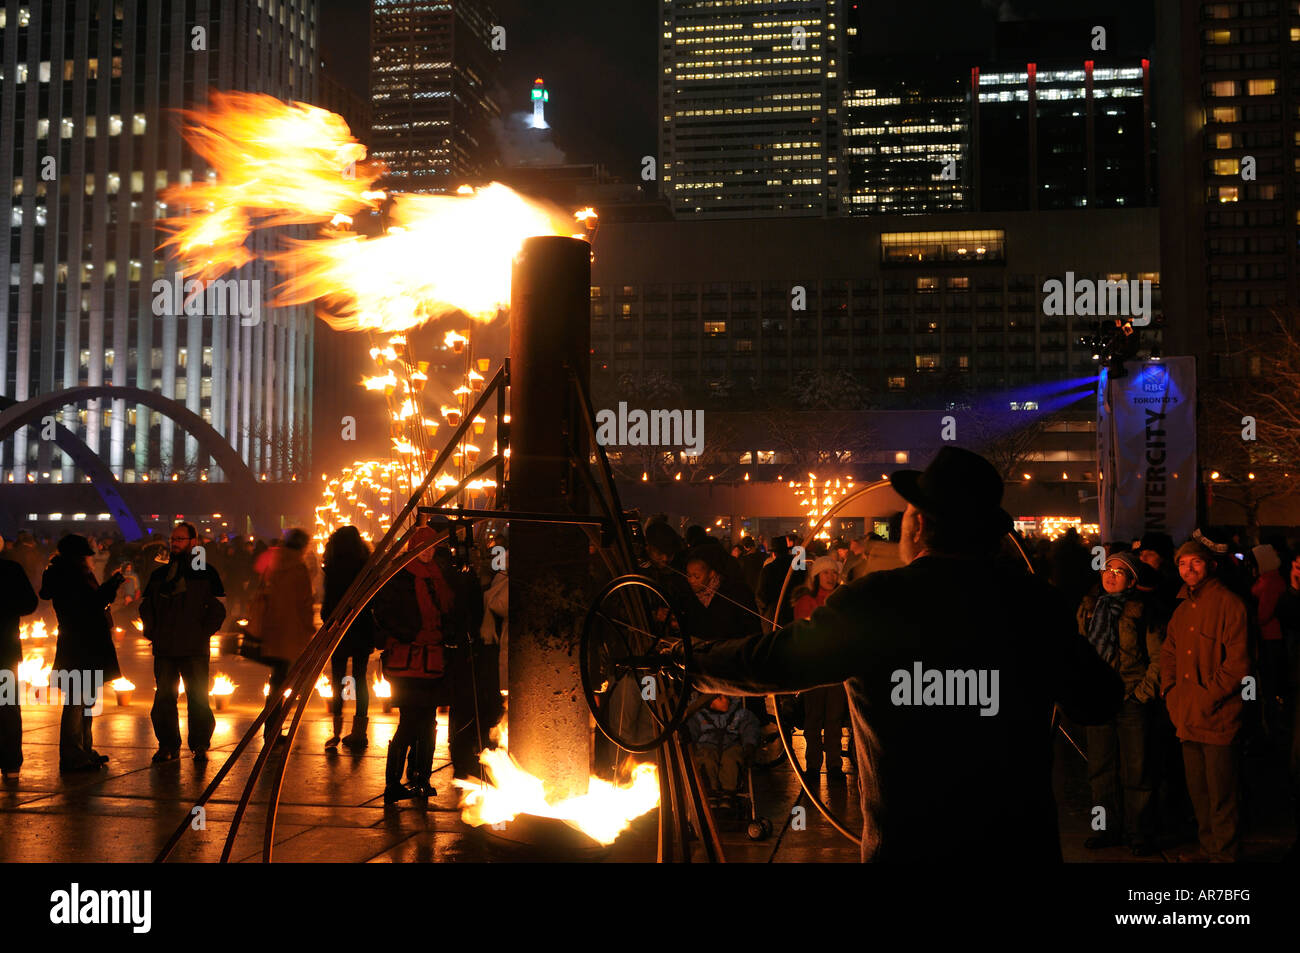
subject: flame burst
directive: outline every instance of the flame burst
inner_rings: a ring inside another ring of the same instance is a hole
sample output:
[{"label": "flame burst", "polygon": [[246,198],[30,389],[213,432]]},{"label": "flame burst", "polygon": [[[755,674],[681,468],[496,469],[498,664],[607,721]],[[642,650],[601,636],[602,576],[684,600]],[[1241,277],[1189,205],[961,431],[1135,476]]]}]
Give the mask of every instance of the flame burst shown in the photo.
[{"label": "flame burst", "polygon": [[[163,247],[173,246],[193,277],[211,280],[254,259],[246,241],[257,228],[297,225],[321,226],[318,236],[305,240],[288,240],[284,249],[269,256],[286,279],[278,289],[277,306],[318,301],[318,314],[336,329],[402,331],[458,310],[487,321],[508,304],[512,258],[528,236],[571,234],[571,217],[497,183],[476,190],[465,186],[453,196],[387,194],[372,187],[385,170],[381,162],[363,162],[366,151],[338,115],[303,103],[285,103],[266,95],[216,92],[207,109],[183,112],[186,138],[216,172],[207,181],[165,190],[164,201],[188,208],[192,214],[161,223],[170,234]],[[347,230],[358,214],[383,209],[382,235],[369,237]]]},{"label": "flame burst", "polygon": [[504,722],[498,726],[500,745],[497,749],[484,749],[479,756],[489,778],[484,782],[454,780],[453,784],[461,793],[462,820],[472,826],[493,825],[511,821],[520,814],[558,819],[581,831],[596,842],[608,847],[635,820],[658,805],[660,792],[656,766],[652,764],[637,764],[627,785],[617,785],[595,776],[590,777],[588,792],[553,804],[547,800],[543,782],[520,767],[508,753],[508,736]]}]

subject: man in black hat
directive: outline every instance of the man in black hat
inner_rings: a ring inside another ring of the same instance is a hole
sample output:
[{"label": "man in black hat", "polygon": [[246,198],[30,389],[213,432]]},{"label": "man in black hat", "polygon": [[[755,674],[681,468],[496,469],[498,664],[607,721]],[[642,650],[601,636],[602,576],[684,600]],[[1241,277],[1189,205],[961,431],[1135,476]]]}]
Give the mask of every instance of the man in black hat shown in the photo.
[{"label": "man in black hat", "polygon": [[1049,585],[1031,576],[998,568],[993,559],[1012,523],[1001,504],[1003,482],[990,463],[970,451],[945,446],[925,471],[896,471],[890,481],[907,503],[900,536],[904,568],[880,572],[838,589],[810,618],[766,635],[695,646],[691,669],[695,686],[704,693],[749,694],[798,691],[847,681],[859,768],[863,819],[862,860],[888,861],[973,860],[988,851],[1007,861],[1049,862],[1061,859],[1051,779],[1053,705],[1058,703],[1075,722],[1099,725],[1114,715],[1123,697],[1122,681],[1076,631],[1072,610]]}]

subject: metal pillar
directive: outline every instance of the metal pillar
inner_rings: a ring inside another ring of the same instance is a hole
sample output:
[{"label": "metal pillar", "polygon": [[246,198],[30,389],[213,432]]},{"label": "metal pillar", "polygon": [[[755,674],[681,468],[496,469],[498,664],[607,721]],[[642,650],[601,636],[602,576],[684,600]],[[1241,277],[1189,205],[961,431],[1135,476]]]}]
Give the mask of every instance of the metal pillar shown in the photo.
[{"label": "metal pillar", "polygon": [[[527,240],[514,265],[511,309],[510,454],[507,499],[510,510],[587,515],[589,508],[588,491],[575,472],[568,448],[572,444],[585,464],[590,447],[579,401],[567,376],[570,367],[587,387],[590,355],[590,244],[576,239],[547,236]],[[585,793],[590,775],[590,718],[582,689],[577,650],[588,594],[589,561],[588,538],[582,527],[518,522],[510,524],[510,619],[508,654],[510,752],[523,768],[542,780],[552,799]]]}]

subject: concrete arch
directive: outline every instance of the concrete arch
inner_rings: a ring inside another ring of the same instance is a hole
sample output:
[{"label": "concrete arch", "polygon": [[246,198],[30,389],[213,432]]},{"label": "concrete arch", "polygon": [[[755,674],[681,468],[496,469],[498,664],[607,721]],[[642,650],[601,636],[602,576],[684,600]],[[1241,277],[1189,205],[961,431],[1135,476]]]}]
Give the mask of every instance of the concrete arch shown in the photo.
[{"label": "concrete arch", "polygon": [[[91,478],[91,482],[128,542],[136,540],[144,535],[140,519],[122,497],[119,482],[108,466],[72,431],[60,424],[56,427],[55,443],[73,463]],[[12,398],[0,396],[0,410],[7,410],[18,405]],[[4,522],[10,514],[0,512],[0,523]]]},{"label": "concrete arch", "polygon": [[252,472],[242,458],[220,433],[201,417],[180,404],[155,392],[127,386],[95,385],[75,387],[41,394],[0,411],[0,443],[6,441],[20,428],[37,421],[64,406],[101,398],[146,406],[167,416],[198,441],[200,450],[216,461],[231,483],[249,492],[249,505],[256,531],[261,531],[263,521],[254,501],[258,499],[258,484]]}]

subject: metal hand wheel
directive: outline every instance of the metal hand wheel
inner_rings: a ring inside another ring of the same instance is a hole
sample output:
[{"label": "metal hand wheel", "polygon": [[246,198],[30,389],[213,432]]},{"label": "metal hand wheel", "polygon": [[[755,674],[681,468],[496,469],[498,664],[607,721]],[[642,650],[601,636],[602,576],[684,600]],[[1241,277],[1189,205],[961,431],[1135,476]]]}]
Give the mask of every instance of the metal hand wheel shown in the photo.
[{"label": "metal hand wheel", "polygon": [[580,668],[584,693],[599,729],[611,742],[628,751],[643,752],[659,747],[682,725],[690,692],[686,671],[691,657],[690,640],[666,597],[649,577],[628,574],[612,580],[600,593],[585,616],[580,649]]}]

